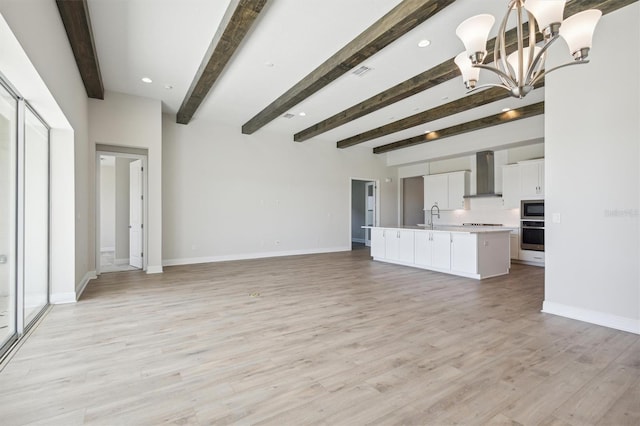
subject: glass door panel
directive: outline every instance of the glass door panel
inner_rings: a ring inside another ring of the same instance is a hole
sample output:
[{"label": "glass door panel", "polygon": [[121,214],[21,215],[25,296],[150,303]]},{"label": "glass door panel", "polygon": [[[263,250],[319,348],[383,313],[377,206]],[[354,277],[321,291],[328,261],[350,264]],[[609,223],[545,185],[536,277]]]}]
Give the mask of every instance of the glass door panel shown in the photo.
[{"label": "glass door panel", "polygon": [[28,107],[25,111],[25,134],[24,147],[25,151],[24,164],[24,260],[24,313],[25,325],[31,323],[48,303],[49,271],[49,134],[48,129]]},{"label": "glass door panel", "polygon": [[16,133],[17,125],[17,100],[0,84],[0,355],[17,336],[16,323],[16,226],[16,162],[17,137]]}]

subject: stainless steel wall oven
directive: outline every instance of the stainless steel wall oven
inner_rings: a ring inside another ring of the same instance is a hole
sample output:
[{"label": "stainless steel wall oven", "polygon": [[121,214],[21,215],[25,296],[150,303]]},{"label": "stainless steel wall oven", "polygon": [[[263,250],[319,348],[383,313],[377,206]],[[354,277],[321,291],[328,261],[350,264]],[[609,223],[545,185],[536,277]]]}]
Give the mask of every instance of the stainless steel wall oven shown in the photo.
[{"label": "stainless steel wall oven", "polygon": [[525,250],[544,251],[544,200],[522,200],[521,205],[521,249]]}]

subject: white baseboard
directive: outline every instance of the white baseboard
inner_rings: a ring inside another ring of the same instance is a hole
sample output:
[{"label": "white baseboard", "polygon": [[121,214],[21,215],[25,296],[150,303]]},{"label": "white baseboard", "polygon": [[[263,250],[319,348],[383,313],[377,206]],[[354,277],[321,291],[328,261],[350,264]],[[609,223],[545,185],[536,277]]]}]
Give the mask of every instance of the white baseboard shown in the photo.
[{"label": "white baseboard", "polygon": [[624,331],[636,334],[640,334],[640,319],[634,319],[596,311],[575,307],[548,301],[544,301],[542,312],[582,321]]},{"label": "white baseboard", "polygon": [[123,259],[115,259],[114,262],[115,265],[128,265],[130,260],[129,258],[125,258]]},{"label": "white baseboard", "polygon": [[101,247],[100,250],[102,252],[115,252],[115,247]]},{"label": "white baseboard", "polygon": [[154,274],[163,273],[163,271],[162,266],[155,265],[151,266],[148,265],[146,271],[147,274]]},{"label": "white baseboard", "polygon": [[50,304],[61,304],[76,303],[85,289],[90,280],[97,278],[96,271],[88,271],[79,283],[76,284],[75,292],[55,293],[50,294]]},{"label": "white baseboard", "polygon": [[265,258],[289,256],[299,255],[318,254],[338,252],[351,251],[351,247],[336,247],[332,248],[308,249],[274,252],[266,252],[243,254],[193,258],[173,259],[167,259],[163,261],[163,266],[173,266],[195,264],[242,260],[247,260]]},{"label": "white baseboard", "polygon": [[96,271],[88,271],[82,279],[76,286],[76,301],[78,300],[88,284],[90,280],[95,279],[97,279],[97,275]]},{"label": "white baseboard", "polygon": [[361,238],[352,238],[352,243],[358,243],[365,244],[366,240]]},{"label": "white baseboard", "polygon": [[76,303],[76,293],[74,292],[67,292],[63,293],[52,293],[50,296],[50,304],[63,304]]}]

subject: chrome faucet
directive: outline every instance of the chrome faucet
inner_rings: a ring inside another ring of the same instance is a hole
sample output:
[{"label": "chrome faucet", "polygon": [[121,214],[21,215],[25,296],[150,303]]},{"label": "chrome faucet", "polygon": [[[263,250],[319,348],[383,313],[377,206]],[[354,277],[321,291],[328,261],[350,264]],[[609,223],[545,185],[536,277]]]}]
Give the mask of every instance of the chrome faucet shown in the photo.
[{"label": "chrome faucet", "polygon": [[[434,226],[433,216],[437,214],[437,218],[440,219],[440,210],[437,204],[434,204],[431,208],[430,215],[430,219],[429,224],[432,230],[433,230]],[[434,214],[434,207],[437,211],[438,212]]]}]

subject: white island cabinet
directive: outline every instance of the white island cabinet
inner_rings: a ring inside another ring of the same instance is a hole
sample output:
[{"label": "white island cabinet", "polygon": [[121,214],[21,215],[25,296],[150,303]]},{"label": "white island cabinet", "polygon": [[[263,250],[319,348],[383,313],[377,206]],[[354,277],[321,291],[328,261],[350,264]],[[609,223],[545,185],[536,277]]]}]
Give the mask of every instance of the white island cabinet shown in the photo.
[{"label": "white island cabinet", "polygon": [[477,279],[481,279],[508,274],[510,265],[510,229],[499,228],[453,227],[440,227],[434,230],[421,228],[381,228],[373,227],[371,253],[374,260],[410,266]]}]

